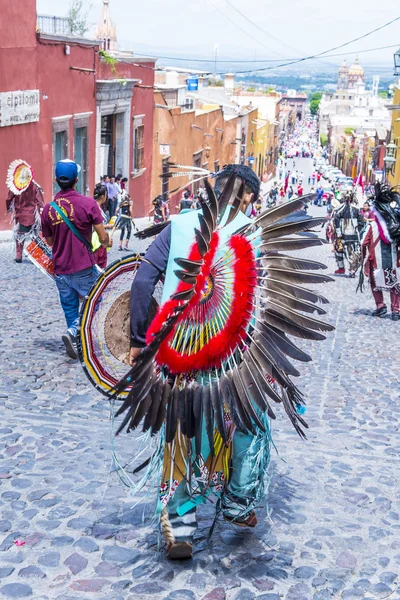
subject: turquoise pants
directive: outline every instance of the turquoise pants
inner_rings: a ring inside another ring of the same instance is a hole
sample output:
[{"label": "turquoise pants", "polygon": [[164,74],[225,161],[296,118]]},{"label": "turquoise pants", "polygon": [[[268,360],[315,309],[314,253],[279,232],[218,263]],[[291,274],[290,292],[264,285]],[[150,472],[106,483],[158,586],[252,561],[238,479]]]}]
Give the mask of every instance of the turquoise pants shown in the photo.
[{"label": "turquoise pants", "polygon": [[[264,420],[267,432],[259,431],[256,436],[249,434],[244,434],[236,430],[233,437],[231,471],[228,484],[223,492],[211,492],[221,499],[221,505],[223,514],[233,519],[240,519],[245,517],[258,506],[263,497],[265,488],[265,478],[270,458],[270,434],[266,417]],[[176,541],[187,541],[191,542],[197,527],[196,516],[196,505],[207,500],[202,494],[190,495],[187,482],[185,480],[180,483],[173,496],[169,501],[167,508]],[[202,445],[203,456],[208,456],[209,448],[207,436],[203,434]]]}]

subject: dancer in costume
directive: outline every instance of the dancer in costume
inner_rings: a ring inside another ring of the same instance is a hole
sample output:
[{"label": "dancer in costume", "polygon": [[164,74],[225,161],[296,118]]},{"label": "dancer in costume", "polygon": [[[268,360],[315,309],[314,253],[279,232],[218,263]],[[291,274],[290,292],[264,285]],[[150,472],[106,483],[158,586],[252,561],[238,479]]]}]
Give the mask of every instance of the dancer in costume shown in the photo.
[{"label": "dancer in costume", "polygon": [[[400,195],[395,191],[390,189],[386,186],[382,186],[378,183],[375,188],[375,194],[370,214],[375,219],[369,222],[362,241],[362,251],[365,275],[369,278],[371,289],[376,305],[376,310],[371,314],[378,317],[383,317],[387,312],[387,307],[384,301],[383,291],[390,291],[392,320],[396,321],[400,320]],[[362,290],[363,273],[360,273],[360,286]]]},{"label": "dancer in costume", "polygon": [[[304,198],[268,210],[252,221],[245,214],[259,194],[259,182],[252,169],[239,165],[230,165],[218,174],[214,191],[206,180],[207,202],[203,200],[201,211],[190,211],[157,228],[162,231],[151,246],[136,274],[131,290],[131,369],[115,388],[114,397],[124,394],[124,402],[116,414],[124,417],[117,431],[136,429],[143,420],[143,430],[159,436],[158,450],[142,467],[147,469],[141,480],[149,485],[161,476],[157,505],[169,559],[191,557],[193,536],[196,529],[196,506],[214,497],[217,513],[221,511],[226,520],[242,527],[253,527],[258,523],[255,510],[263,498],[265,476],[270,457],[270,420],[275,418],[273,403],[281,404],[299,435],[304,437],[303,396],[289,377],[300,375],[289,359],[308,362],[311,358],[293,343],[287,335],[314,340],[326,339],[321,332],[334,329],[330,325],[315,319],[313,313],[326,314],[320,304],[328,301],[314,291],[302,288],[300,284],[326,282],[332,279],[315,271],[326,267],[320,263],[279,253],[324,244],[317,236],[303,237],[295,235],[321,224],[325,219],[305,219],[281,222],[295,211],[304,208]],[[165,271],[165,281],[161,305],[155,318],[148,322],[154,288]]]},{"label": "dancer in costume", "polygon": [[15,261],[21,264],[24,244],[26,240],[39,235],[41,227],[40,216],[42,210],[44,206],[43,191],[41,187],[35,182],[32,168],[25,161],[19,160],[14,160],[9,167],[6,182],[9,192],[6,199],[6,205],[7,211],[12,212],[12,216],[14,224],[14,237],[16,244],[16,256]]},{"label": "dancer in costume", "polygon": [[355,277],[354,269],[352,266],[354,262],[353,257],[354,254],[360,253],[360,235],[365,223],[363,218],[359,210],[356,206],[356,200],[354,192],[350,192],[345,195],[342,205],[335,211],[333,216],[335,235],[335,239],[334,246],[337,265],[336,275],[345,275],[345,256],[350,263],[349,270],[349,277]]}]

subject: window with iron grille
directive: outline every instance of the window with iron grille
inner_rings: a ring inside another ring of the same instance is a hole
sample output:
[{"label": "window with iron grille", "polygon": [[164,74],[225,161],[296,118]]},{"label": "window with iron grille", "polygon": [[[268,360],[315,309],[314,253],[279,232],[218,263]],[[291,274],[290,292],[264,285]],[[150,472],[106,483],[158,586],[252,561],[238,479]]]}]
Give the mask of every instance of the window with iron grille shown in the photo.
[{"label": "window with iron grille", "polygon": [[134,170],[140,170],[144,168],[144,125],[135,127],[134,132]]}]

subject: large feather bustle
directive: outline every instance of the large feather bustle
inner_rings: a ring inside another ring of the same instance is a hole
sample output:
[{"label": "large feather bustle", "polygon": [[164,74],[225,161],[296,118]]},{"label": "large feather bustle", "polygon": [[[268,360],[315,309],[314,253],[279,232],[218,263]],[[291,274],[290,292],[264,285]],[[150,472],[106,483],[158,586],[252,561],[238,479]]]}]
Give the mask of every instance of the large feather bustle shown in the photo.
[{"label": "large feather bustle", "polygon": [[[325,283],[334,281],[335,280],[331,277],[317,273],[312,273],[295,269],[283,268],[278,268],[272,267],[268,264],[267,268],[268,276],[270,276],[274,279],[284,282],[297,284],[308,283]],[[260,260],[263,264],[264,259]]]}]

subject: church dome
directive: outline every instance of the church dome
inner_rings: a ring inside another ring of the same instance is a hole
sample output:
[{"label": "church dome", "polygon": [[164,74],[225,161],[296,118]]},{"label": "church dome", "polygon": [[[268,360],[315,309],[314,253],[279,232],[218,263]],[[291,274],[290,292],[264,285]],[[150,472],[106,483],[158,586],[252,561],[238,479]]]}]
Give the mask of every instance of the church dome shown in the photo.
[{"label": "church dome", "polygon": [[359,63],[358,57],[357,57],[354,63],[349,69],[349,75],[351,75],[356,76],[354,75],[363,76],[364,74],[364,70],[362,66]]}]

